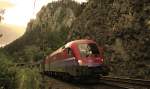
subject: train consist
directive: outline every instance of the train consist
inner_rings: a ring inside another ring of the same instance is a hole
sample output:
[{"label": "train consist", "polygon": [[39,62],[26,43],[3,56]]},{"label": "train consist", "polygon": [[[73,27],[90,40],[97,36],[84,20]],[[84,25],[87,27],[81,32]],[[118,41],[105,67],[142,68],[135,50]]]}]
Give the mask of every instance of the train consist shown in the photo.
[{"label": "train consist", "polygon": [[51,54],[49,54],[43,62],[42,61],[43,65],[44,73],[49,74],[49,75],[59,73],[59,75],[64,74],[72,76],[90,76],[103,75],[107,75],[109,71],[107,66],[103,64],[104,59],[102,54],[103,52],[94,41],[90,40],[82,39],[84,40],[78,40],[72,41],[61,47],[57,50]]}]

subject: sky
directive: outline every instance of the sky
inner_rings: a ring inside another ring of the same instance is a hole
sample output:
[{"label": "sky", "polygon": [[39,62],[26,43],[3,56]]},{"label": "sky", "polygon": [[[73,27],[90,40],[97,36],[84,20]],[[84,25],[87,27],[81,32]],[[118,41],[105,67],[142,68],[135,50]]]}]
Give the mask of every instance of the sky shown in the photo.
[{"label": "sky", "polygon": [[[4,34],[2,35],[4,36],[0,37],[0,47],[5,46],[5,45],[10,43],[24,34],[27,24],[30,20],[30,19],[34,19],[36,17],[36,13],[43,7],[41,6],[47,5],[49,2],[56,1],[58,0],[0,0],[0,9],[5,9],[4,18],[5,19],[1,22],[0,23],[0,34]],[[87,1],[85,0],[74,0],[76,1],[80,2],[79,3]]]},{"label": "sky", "polygon": [[[31,20],[29,19],[35,18],[36,14],[41,8],[42,6],[47,4],[48,3],[54,1],[58,1],[56,0],[0,0],[0,8],[6,8],[6,11],[5,11],[3,23],[6,24],[12,24],[21,26],[25,26],[26,28],[27,23]],[[85,2],[87,0],[75,0],[77,1],[81,3],[81,2]]]}]

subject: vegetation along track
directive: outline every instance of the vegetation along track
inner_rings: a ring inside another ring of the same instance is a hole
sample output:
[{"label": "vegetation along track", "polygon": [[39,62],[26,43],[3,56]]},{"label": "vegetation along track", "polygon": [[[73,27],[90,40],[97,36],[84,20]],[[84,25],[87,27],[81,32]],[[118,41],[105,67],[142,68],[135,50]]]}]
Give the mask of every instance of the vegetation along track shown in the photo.
[{"label": "vegetation along track", "polygon": [[100,82],[105,84],[119,87],[125,89],[150,89],[150,80],[135,79],[127,78],[123,78],[115,77],[117,78],[111,77],[102,77],[101,79],[100,77]]},{"label": "vegetation along track", "polygon": [[[114,77],[110,77],[106,76],[108,77],[101,77],[101,78],[97,80],[98,79],[94,80],[100,83],[100,85],[104,85],[103,84],[108,86],[112,86],[112,89],[116,89],[114,87],[121,89],[150,89],[150,80],[137,79],[125,78]],[[21,67],[26,66],[32,68],[37,66],[34,64],[29,64],[31,65],[27,64],[22,63],[24,64],[19,63],[21,64],[17,64],[14,66],[20,66]],[[39,72],[42,74],[44,73]],[[86,82],[88,82],[87,80]]]}]

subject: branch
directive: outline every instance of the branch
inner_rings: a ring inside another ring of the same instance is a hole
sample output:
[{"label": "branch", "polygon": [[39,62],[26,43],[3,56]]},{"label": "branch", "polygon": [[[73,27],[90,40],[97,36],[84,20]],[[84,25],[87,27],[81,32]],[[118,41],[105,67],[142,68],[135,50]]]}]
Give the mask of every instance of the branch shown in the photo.
[{"label": "branch", "polygon": [[3,35],[4,34],[0,34],[0,39]]},{"label": "branch", "polygon": [[0,9],[0,23],[4,18],[3,16],[5,12],[5,9]]},{"label": "branch", "polygon": [[0,9],[0,14],[3,15],[4,15],[5,11],[5,9]]}]

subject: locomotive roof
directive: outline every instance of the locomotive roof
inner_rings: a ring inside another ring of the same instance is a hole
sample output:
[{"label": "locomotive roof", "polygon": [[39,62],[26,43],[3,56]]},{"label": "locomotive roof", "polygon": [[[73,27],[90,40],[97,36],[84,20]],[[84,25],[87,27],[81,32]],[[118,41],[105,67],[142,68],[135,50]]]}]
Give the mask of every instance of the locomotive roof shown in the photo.
[{"label": "locomotive roof", "polygon": [[79,40],[75,40],[70,42],[65,45],[65,47],[69,47],[73,44],[82,43],[95,43],[93,40],[83,39]]},{"label": "locomotive roof", "polygon": [[79,40],[76,40],[69,42],[55,51],[49,56],[52,56],[60,52],[65,48],[69,47],[74,44],[83,43],[95,43],[93,40],[83,39]]}]

